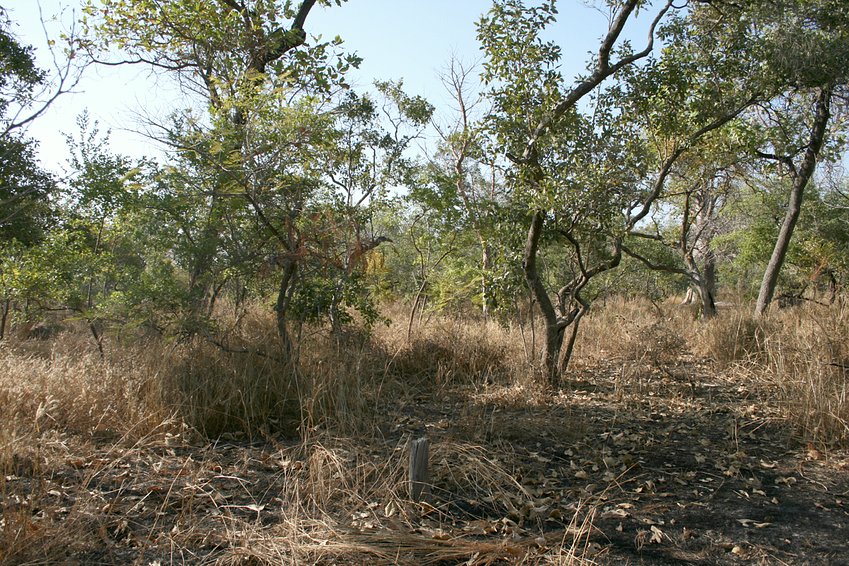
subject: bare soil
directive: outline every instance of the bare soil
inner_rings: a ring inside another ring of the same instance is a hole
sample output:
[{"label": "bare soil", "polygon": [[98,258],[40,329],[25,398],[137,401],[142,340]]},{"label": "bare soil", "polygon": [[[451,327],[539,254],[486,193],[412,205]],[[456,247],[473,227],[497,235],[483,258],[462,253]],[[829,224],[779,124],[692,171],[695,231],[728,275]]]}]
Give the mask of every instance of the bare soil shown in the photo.
[{"label": "bare soil", "polygon": [[[789,428],[770,405],[769,393],[691,358],[663,368],[614,366],[576,372],[558,395],[545,395],[496,386],[442,387],[435,393],[377,400],[370,434],[341,436],[315,431],[307,441],[268,436],[251,439],[235,436],[212,442],[187,441],[178,436],[140,441],[104,436],[81,441],[68,434],[44,445],[51,458],[19,458],[3,484],[2,517],[9,533],[17,516],[31,550],[16,554],[18,563],[106,564],[193,564],[358,563],[449,564],[570,563],[569,549],[590,564],[849,564],[849,452],[809,445]],[[433,500],[420,505],[404,500],[405,447],[410,439],[425,435],[430,439]]]}]

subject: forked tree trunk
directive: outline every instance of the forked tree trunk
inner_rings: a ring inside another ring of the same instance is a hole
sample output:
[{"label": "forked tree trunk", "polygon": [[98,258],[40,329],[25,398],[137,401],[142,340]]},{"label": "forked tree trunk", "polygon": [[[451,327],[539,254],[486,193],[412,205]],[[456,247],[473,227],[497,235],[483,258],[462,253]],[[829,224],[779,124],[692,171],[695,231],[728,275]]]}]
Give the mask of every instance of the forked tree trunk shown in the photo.
[{"label": "forked tree trunk", "polygon": [[810,140],[801,164],[797,170],[793,169],[793,182],[786,212],[770,259],[765,270],[755,309],[755,315],[760,316],[765,313],[773,299],[779,275],[789,247],[794,229],[800,215],[804,190],[815,171],[817,159],[824,142],[826,130],[830,117],[831,87],[821,89],[815,105],[815,117],[811,129]]},{"label": "forked tree trunk", "polygon": [[526,282],[534,299],[539,307],[545,323],[545,339],[543,355],[544,367],[548,381],[553,387],[559,383],[559,359],[563,341],[564,328],[558,319],[555,309],[537,270],[537,254],[545,220],[545,212],[537,210],[532,216],[523,257],[523,270]]}]

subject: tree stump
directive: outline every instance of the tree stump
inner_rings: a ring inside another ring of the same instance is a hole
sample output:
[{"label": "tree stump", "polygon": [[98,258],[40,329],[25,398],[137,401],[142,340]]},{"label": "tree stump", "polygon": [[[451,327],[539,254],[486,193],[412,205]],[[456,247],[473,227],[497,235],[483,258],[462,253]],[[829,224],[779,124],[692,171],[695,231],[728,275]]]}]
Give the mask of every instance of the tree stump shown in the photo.
[{"label": "tree stump", "polygon": [[429,500],[431,495],[431,487],[429,483],[428,463],[429,453],[428,439],[424,437],[412,441],[410,451],[409,475],[411,499],[416,502]]}]

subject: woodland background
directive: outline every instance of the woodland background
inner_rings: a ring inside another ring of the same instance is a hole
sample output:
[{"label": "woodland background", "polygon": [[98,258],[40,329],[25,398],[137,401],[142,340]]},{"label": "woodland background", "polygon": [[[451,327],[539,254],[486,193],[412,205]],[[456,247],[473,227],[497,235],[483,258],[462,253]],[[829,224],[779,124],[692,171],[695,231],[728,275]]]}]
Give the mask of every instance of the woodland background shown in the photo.
[{"label": "woodland background", "polygon": [[[841,166],[846,147],[849,58],[849,17],[841,0],[643,2],[631,0],[598,3],[609,21],[575,81],[561,75],[562,46],[545,38],[565,3],[495,0],[477,24],[482,60],[474,66],[454,58],[439,77],[453,105],[445,112],[391,80],[358,92],[347,80],[360,61],[341,41],[310,36],[310,12],[333,1],[221,0],[89,0],[71,30],[51,40],[55,67],[41,70],[0,7],[0,398],[8,417],[0,427],[3,506],[0,563],[240,562],[590,563],[838,560],[845,546],[847,421],[849,188]],[[112,151],[109,135],[84,113],[67,141],[69,170],[61,176],[40,165],[27,128],[95,66],[140,65],[177,80],[187,100],[164,120],[149,120],[144,132],[166,149],[158,156],[131,158]],[[432,501],[411,501],[404,478],[405,446],[422,434],[432,438]],[[801,527],[799,508],[782,505],[785,488],[815,515]],[[622,39],[637,21],[648,31],[639,42]],[[680,514],[694,506],[718,514],[712,519]],[[658,511],[651,497],[678,501],[678,508]],[[813,462],[818,479],[809,481],[800,462]],[[798,534],[814,542],[803,548],[788,542]],[[742,491],[753,508],[734,507]]]}]

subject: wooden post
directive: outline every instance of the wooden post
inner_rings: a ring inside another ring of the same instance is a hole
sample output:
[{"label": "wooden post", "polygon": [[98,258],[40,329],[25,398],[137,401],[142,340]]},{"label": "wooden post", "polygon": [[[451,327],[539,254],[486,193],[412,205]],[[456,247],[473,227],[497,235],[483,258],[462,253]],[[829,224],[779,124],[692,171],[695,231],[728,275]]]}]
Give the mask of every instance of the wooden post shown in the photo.
[{"label": "wooden post", "polygon": [[427,437],[422,437],[411,442],[409,472],[411,499],[416,502],[429,500],[431,495],[428,470],[429,447]]}]

